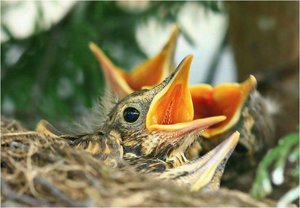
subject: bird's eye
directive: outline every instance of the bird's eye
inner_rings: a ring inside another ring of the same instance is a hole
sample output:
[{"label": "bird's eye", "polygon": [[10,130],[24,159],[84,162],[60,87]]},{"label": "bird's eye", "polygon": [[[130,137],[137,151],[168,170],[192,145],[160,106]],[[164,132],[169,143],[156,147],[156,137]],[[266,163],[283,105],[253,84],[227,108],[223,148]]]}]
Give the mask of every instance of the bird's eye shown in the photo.
[{"label": "bird's eye", "polygon": [[132,123],[136,121],[139,117],[140,113],[137,109],[132,107],[129,107],[125,109],[123,113],[123,116],[126,122]]}]

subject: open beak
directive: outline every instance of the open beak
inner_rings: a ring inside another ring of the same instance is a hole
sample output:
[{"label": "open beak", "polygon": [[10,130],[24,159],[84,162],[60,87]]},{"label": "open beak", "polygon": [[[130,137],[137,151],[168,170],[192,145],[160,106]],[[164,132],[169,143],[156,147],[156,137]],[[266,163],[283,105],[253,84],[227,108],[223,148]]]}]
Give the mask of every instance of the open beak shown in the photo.
[{"label": "open beak", "polygon": [[241,110],[248,98],[251,92],[255,89],[256,85],[256,81],[255,77],[251,75],[247,80],[240,84],[236,83],[228,83],[219,85],[213,88],[212,86],[206,84],[202,84],[191,86],[190,89],[192,97],[194,110],[194,119],[199,119],[213,116],[222,115],[226,116],[226,120],[208,128],[202,135],[208,138],[216,135],[220,134],[229,129],[236,124],[239,119],[241,114]]},{"label": "open beak", "polygon": [[200,119],[194,119],[194,109],[191,94],[188,85],[189,72],[192,59],[191,55],[185,58],[180,64],[175,71],[171,76],[172,77],[164,87],[153,99],[149,108],[146,119],[146,128],[151,132],[160,132],[169,133],[173,139],[181,137],[189,133],[197,130],[198,131],[205,129],[226,119],[226,117],[221,115]]},{"label": "open beak", "polygon": [[176,42],[178,34],[178,27],[174,26],[170,37],[165,45],[159,53],[150,59],[133,69],[131,73],[125,78],[131,88],[135,91],[137,91],[145,87],[152,87],[160,83],[163,79],[167,77],[173,69],[174,65],[173,60],[176,46]]},{"label": "open beak", "polygon": [[178,34],[178,27],[174,26],[173,30],[169,39],[161,51],[156,55],[140,65],[135,68],[128,73],[125,70],[114,65],[111,61],[99,47],[94,43],[90,43],[89,46],[90,50],[93,52],[101,66],[104,73],[105,79],[107,83],[117,95],[120,98],[122,98],[134,91],[137,91],[145,87],[152,87],[160,83],[164,78],[168,76],[171,70],[173,70],[173,62],[174,54],[176,46],[176,42]]},{"label": "open beak", "polygon": [[114,65],[112,62],[98,46],[94,43],[89,43],[89,47],[92,52],[93,52],[101,66],[103,71],[106,83],[113,91],[119,98],[122,98],[129,94],[133,92],[133,91],[130,87],[126,81],[125,77],[127,76],[125,70]]},{"label": "open beak", "polygon": [[239,133],[235,132],[228,138],[212,150],[200,158],[199,158],[184,165],[175,168],[169,169],[165,172],[160,175],[160,178],[164,179],[173,180],[181,185],[181,184],[189,185],[192,191],[196,191],[200,189],[205,188],[209,190],[214,190],[218,189],[220,184],[220,180],[222,175],[227,161],[234,149],[239,139]]}]

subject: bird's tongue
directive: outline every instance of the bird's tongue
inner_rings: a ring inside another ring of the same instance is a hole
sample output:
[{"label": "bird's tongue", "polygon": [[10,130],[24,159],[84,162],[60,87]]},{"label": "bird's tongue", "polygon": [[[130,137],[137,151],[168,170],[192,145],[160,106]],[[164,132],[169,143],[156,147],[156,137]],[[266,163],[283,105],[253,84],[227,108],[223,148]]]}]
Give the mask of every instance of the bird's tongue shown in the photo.
[{"label": "bird's tongue", "polygon": [[170,132],[174,131],[179,132],[183,135],[193,131],[197,129],[203,129],[224,120],[226,118],[223,116],[219,116],[211,117],[203,119],[198,119],[194,120],[194,111],[192,99],[190,91],[188,85],[189,71],[192,59],[192,56],[187,56],[180,64],[175,71],[172,77],[167,84],[154,98],[149,108],[146,121],[146,126],[149,131],[166,131]]}]

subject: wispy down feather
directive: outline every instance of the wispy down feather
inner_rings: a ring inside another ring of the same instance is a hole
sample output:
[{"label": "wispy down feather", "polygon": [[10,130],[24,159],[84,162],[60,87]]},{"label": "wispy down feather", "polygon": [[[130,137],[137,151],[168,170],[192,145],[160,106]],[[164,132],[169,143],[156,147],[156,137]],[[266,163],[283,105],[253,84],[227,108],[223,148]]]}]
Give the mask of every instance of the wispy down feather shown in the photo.
[{"label": "wispy down feather", "polygon": [[78,121],[74,123],[74,130],[78,133],[90,133],[95,132],[98,128],[102,126],[107,119],[109,113],[116,104],[117,102],[118,104],[118,99],[111,89],[107,88],[106,89],[103,94],[103,95],[98,98],[95,106],[93,106],[91,110]]}]

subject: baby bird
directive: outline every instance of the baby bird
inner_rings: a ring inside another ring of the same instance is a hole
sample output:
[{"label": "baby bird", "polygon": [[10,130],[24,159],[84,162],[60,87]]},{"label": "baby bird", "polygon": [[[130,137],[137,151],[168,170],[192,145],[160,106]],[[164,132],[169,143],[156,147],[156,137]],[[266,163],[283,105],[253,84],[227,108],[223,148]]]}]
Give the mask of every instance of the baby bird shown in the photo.
[{"label": "baby bird", "polygon": [[[203,150],[208,150],[219,144],[221,140],[235,131],[239,131],[241,134],[241,138],[235,152],[235,157],[240,159],[245,158],[249,158],[248,167],[254,164],[258,159],[258,155],[264,152],[268,147],[272,146],[272,139],[274,130],[271,116],[267,108],[267,102],[256,90],[256,80],[254,76],[250,76],[247,80],[242,83],[229,83],[221,84],[215,87],[205,84],[201,84],[190,86],[195,113],[195,118],[203,118],[221,114],[226,116],[226,120],[218,124],[208,128],[202,135],[200,139]],[[232,162],[235,159],[231,159]]]},{"label": "baby bird", "polygon": [[113,89],[114,93],[117,97],[121,99],[133,92],[141,89],[147,87],[152,87],[157,85],[165,79],[174,69],[174,60],[173,62],[176,47],[176,43],[179,31],[177,26],[174,26],[171,34],[168,40],[164,46],[159,53],[144,62],[128,72],[112,63],[112,62],[105,54],[100,47],[99,47],[94,43],[90,43],[89,47],[97,59],[104,73],[106,84],[108,88]]},{"label": "baby bird", "polygon": [[110,165],[117,166],[119,160],[125,160],[138,171],[155,175],[159,178],[170,179],[178,183],[189,184],[192,190],[197,190],[204,187],[211,189],[217,189],[219,186],[219,182],[227,160],[238,141],[239,137],[239,133],[234,133],[226,140],[206,155],[193,161],[186,160],[184,153],[186,150],[195,140],[203,130],[226,119],[226,117],[222,115],[198,119],[194,119],[194,110],[190,91],[188,85],[189,68],[192,60],[192,56],[187,56],[172,74],[161,83],[153,88],[137,91],[127,96],[113,107],[107,117],[107,120],[93,133],[74,136],[70,135],[64,135],[54,130],[47,122],[43,121],[36,126],[38,131],[53,137],[67,139],[71,145],[78,149],[87,151],[106,162]]},{"label": "baby bird", "polygon": [[[256,80],[254,76],[250,76],[247,80],[241,83],[226,83],[213,87],[207,84],[200,84],[189,86],[194,110],[194,119],[223,115],[227,118],[218,124],[210,127],[199,137],[198,142],[194,142],[191,147],[187,149],[186,156],[190,159],[194,159],[206,153],[235,131],[238,131],[242,134],[232,160],[233,165],[238,167],[239,171],[246,170],[250,167],[257,164],[265,150],[273,145],[274,127],[267,101],[256,91]],[[168,72],[172,71],[171,59],[166,59],[163,65],[158,59],[153,58],[142,64],[130,72],[125,76],[123,71],[119,68],[113,65],[111,61],[95,46],[90,46],[102,67],[108,85],[117,95],[120,91],[124,92],[121,97],[125,96],[138,88],[131,87],[129,91],[127,86],[132,86],[133,76],[139,84],[138,89],[156,85],[159,80],[156,75],[163,75],[162,71]],[[175,28],[170,38],[163,50],[158,54],[174,54],[178,32]],[[239,163],[241,158],[247,159],[248,163]],[[156,68],[146,67],[150,62],[152,66],[161,66]],[[154,77],[156,81],[149,84],[149,80],[154,80]],[[174,57],[170,55],[164,57]],[[131,79],[126,78],[130,75]]]}]

